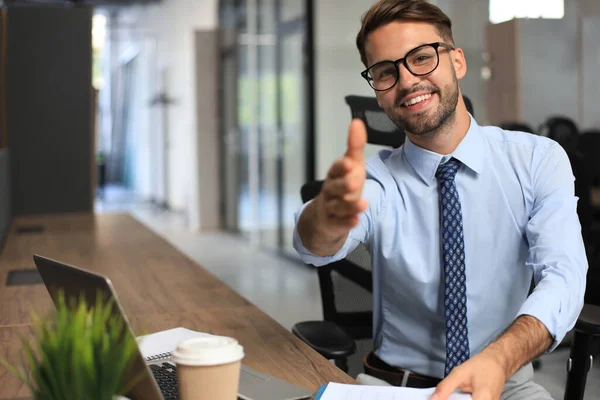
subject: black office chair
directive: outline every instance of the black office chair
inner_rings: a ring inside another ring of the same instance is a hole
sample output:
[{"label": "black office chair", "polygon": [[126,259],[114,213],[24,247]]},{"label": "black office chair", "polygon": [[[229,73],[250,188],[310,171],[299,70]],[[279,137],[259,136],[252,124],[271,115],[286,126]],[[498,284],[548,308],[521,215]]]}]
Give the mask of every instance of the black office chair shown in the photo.
[{"label": "black office chair", "polygon": [[583,400],[588,373],[593,363],[593,341],[600,337],[600,305],[585,304],[583,309],[577,321],[574,331],[574,335],[567,367],[568,372],[564,400]]},{"label": "black office chair", "polygon": [[591,183],[593,186],[600,187],[600,157],[598,157],[598,153],[600,150],[600,130],[589,130],[581,133],[578,140],[577,150],[582,155],[586,169],[590,175]]},{"label": "black office chair", "polygon": [[[575,153],[568,153],[575,178],[575,194],[579,197],[578,206],[578,212],[589,265],[586,280],[586,289],[583,309],[576,323],[570,346],[570,355],[567,367],[568,372],[564,400],[583,400],[587,377],[594,358],[598,356],[598,349],[594,349],[594,341],[597,345],[600,334],[600,296],[598,292],[600,285],[600,258],[598,254],[595,236],[592,228],[593,222],[591,210],[591,196],[590,192],[591,186],[585,166],[579,154]],[[570,345],[567,340],[565,344]]]},{"label": "black office chair", "polygon": [[[576,158],[575,163],[572,162],[575,177],[576,193],[580,199],[578,205],[578,211],[582,225],[582,229],[590,263],[590,267],[596,266],[595,269],[600,269],[600,207],[592,203],[592,192],[600,189],[600,158],[597,154],[600,149],[600,131],[590,130],[581,133],[578,140]],[[600,291],[597,290],[593,293],[586,293],[586,302],[590,302],[594,304],[600,304]],[[600,272],[593,271],[591,267],[588,276],[588,281],[591,283],[595,282],[600,283],[600,281],[591,275],[600,275]]]},{"label": "black office chair", "polygon": [[568,375],[564,400],[583,400],[587,376],[594,357],[598,357],[598,348],[594,348],[594,343],[598,345],[600,334],[600,253],[598,246],[599,232],[596,226],[600,218],[600,212],[591,203],[591,189],[595,186],[600,186],[600,163],[596,154],[600,148],[600,131],[587,131],[578,136],[575,144],[569,142],[575,149],[567,150],[575,178],[575,193],[579,197],[578,212],[582,229],[582,233],[587,250],[589,266],[587,276],[585,299],[585,304],[575,327],[567,369]]}]

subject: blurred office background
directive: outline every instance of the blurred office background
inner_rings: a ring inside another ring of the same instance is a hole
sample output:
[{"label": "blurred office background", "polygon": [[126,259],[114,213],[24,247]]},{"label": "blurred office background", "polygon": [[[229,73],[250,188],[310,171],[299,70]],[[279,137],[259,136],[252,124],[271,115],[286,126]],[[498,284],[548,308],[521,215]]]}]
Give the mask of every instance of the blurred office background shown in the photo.
[{"label": "blurred office background", "polygon": [[[56,146],[68,142],[69,129],[77,129],[77,137],[87,136],[86,148],[92,182],[77,181],[81,186],[100,183],[105,202],[145,201],[185,216],[190,232],[222,229],[243,235],[259,246],[293,256],[291,237],[294,211],[302,204],[297,191],[304,182],[323,177],[330,163],[343,152],[350,112],[343,98],[347,95],[374,95],[358,74],[362,68],[354,42],[361,16],[373,0],[348,1],[340,0],[92,0],[72,2],[44,0],[15,0],[3,2],[3,147],[19,147],[23,137],[54,136]],[[600,7],[594,0],[501,1],[497,0],[436,0],[437,4],[453,19],[456,44],[465,50],[469,71],[460,87],[473,103],[477,120],[482,124],[523,123],[537,133],[548,118],[559,115],[571,119],[581,132],[599,127],[596,102],[600,84],[594,76],[600,55],[598,47]],[[78,114],[79,126],[58,128],[57,117]],[[46,117],[35,121],[36,107],[44,107]],[[53,151],[44,144],[39,149],[50,161]],[[13,205],[17,214],[38,209],[20,209],[20,201]],[[89,111],[74,113],[73,103],[82,110],[89,105]],[[72,145],[71,157],[84,151]],[[83,123],[91,128],[82,132]]]},{"label": "blurred office background", "polygon": [[[316,274],[299,263],[292,247],[293,213],[301,206],[300,189],[305,182],[323,178],[331,162],[344,153],[350,111],[343,98],[348,95],[374,96],[359,74],[363,68],[354,42],[361,16],[374,0],[6,0],[1,2],[0,57],[0,190],[2,229],[11,216],[40,213],[131,211],[289,328],[295,321],[322,317]],[[600,3],[596,0],[432,0],[453,19],[455,43],[465,51],[469,70],[460,87],[472,102],[478,123],[511,126],[552,137],[569,147],[573,136],[590,138],[585,153],[589,174],[595,174],[595,160],[600,149],[599,116],[600,81],[596,76],[600,62]],[[552,374],[564,376],[564,349],[553,367],[547,367],[547,385],[557,384]],[[367,151],[372,155],[380,148],[370,145]],[[250,262],[254,268],[239,267]]]}]

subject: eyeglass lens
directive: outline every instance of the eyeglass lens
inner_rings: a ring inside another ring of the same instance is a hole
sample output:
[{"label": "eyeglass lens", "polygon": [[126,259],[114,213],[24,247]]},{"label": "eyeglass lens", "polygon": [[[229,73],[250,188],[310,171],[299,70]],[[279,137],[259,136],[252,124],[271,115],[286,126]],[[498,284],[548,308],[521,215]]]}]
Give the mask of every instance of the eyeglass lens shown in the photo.
[{"label": "eyeglass lens", "polygon": [[[431,46],[424,46],[409,53],[405,58],[405,65],[412,74],[419,76],[426,75],[435,70],[438,64],[438,54],[435,48]],[[385,90],[390,88],[395,85],[398,79],[398,75],[399,69],[393,61],[386,61],[372,66],[368,71],[371,86],[377,90]]]}]

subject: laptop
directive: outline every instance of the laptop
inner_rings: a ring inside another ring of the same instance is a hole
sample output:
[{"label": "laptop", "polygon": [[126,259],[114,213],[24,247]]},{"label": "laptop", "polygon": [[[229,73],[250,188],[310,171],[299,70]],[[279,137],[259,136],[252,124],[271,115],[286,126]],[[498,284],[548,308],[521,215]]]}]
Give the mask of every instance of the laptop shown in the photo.
[{"label": "laptop", "polygon": [[[79,299],[82,295],[89,304],[94,304],[98,292],[113,303],[112,315],[123,320],[127,329],[125,334],[134,336],[126,316],[119,301],[111,281],[105,276],[91,272],[34,254],[34,262],[49,293],[56,305],[58,300],[58,291],[62,290],[67,298]],[[130,378],[142,376],[143,377],[127,396],[133,400],[174,400],[178,399],[176,368],[169,355],[159,360],[145,360],[138,348],[133,366],[129,372]],[[240,376],[238,398],[242,400],[299,400],[311,398],[313,393],[309,391],[242,365]]]}]

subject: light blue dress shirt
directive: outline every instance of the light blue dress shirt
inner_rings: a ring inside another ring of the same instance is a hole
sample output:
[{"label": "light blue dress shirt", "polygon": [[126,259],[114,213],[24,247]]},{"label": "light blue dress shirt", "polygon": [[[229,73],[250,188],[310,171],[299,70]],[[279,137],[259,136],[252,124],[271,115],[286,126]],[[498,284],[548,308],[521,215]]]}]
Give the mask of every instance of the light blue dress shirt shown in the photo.
[{"label": "light blue dress shirt", "polygon": [[[435,175],[438,165],[453,157],[462,162],[456,181],[462,207],[466,266],[467,315],[470,350],[472,357],[495,339],[520,315],[530,315],[539,319],[555,339],[551,351],[573,326],[582,308],[588,266],[576,209],[577,199],[574,194],[574,179],[568,157],[560,145],[549,139],[527,133],[506,131],[496,127],[479,127],[473,117],[467,134],[453,153],[445,156],[420,148],[408,140],[400,149],[381,151],[367,161],[367,177],[362,196],[369,201],[369,208],[360,215],[360,223],[352,229],[342,249],[330,257],[316,257],[304,247],[296,229],[294,233],[294,245],[304,262],[320,266],[343,258],[361,242],[369,247],[373,262],[374,319],[373,324],[375,354],[389,364],[439,378],[444,375],[445,349],[444,284],[441,251],[438,184]],[[528,297],[532,275],[537,285]],[[296,215],[296,223],[304,207]]]}]

